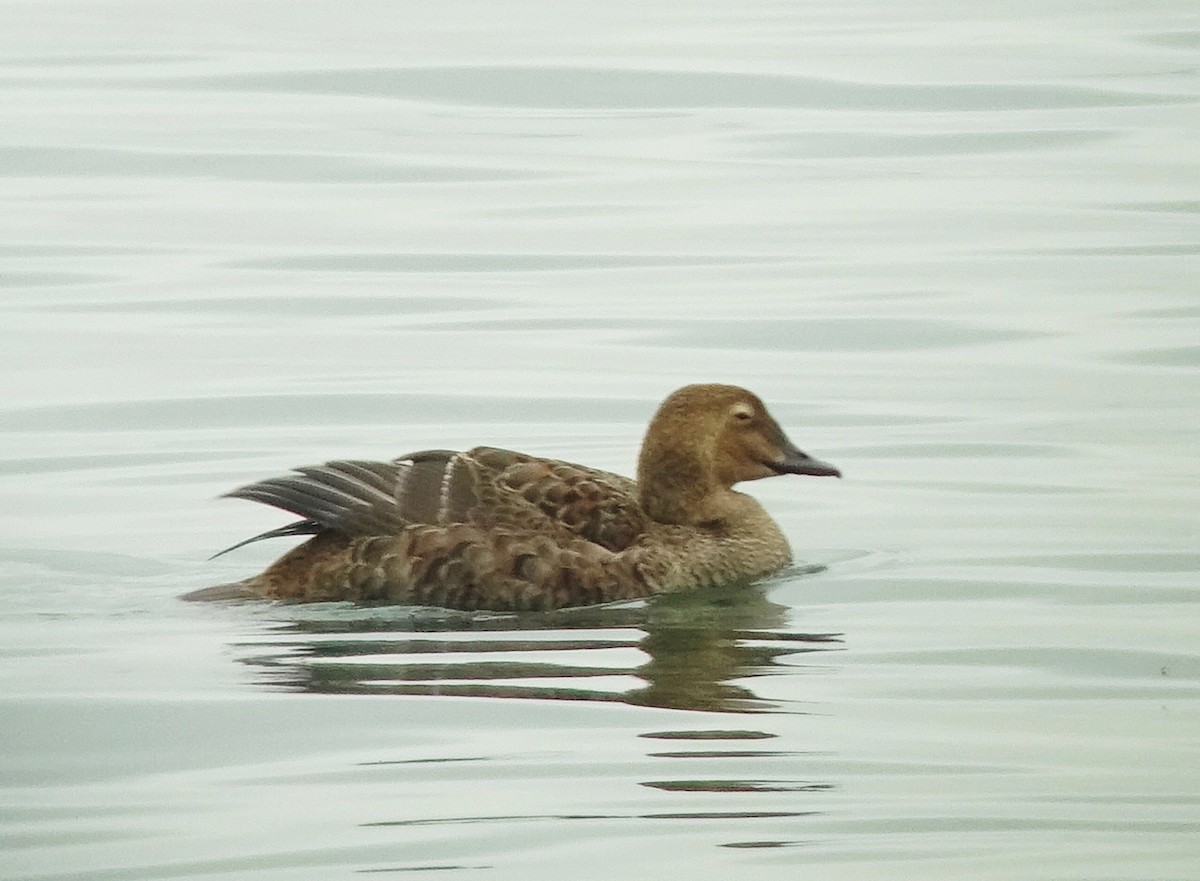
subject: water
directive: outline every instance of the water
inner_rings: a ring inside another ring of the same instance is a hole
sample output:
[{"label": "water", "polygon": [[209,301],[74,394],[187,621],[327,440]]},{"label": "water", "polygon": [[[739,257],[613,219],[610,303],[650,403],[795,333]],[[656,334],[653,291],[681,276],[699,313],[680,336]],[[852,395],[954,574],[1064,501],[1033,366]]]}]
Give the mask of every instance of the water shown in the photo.
[{"label": "water", "polygon": [[[605,4],[190,3],[8,3],[0,13],[0,499],[0,756],[0,876],[6,879],[335,878],[416,871],[466,878],[750,877],[1185,880],[1200,874],[1197,408],[1200,403],[1196,13],[1189,4],[830,4]],[[712,379],[755,389],[802,447],[843,467],[846,481],[773,480],[753,486],[808,564],[759,588],[543,616],[471,616],[426,610],[183,604],[177,594],[251,574],[283,548],[259,544],[207,563],[212,552],[284,521],[275,511],[214,497],[227,488],[303,463],[490,442],[630,473],[643,426],[658,400],[677,385]]]}]

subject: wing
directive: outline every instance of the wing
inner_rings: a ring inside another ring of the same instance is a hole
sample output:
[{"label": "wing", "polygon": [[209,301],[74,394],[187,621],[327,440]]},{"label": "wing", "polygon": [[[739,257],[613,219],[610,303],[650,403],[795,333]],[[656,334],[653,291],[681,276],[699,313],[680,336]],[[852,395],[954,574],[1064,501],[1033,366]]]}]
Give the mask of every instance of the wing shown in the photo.
[{"label": "wing", "polygon": [[538,533],[575,535],[614,551],[628,547],[645,528],[645,517],[637,504],[634,481],[603,471],[494,448],[479,447],[465,453],[443,450],[420,451],[389,462],[341,460],[296,469],[293,473],[246,485],[224,495],[264,503],[298,515],[304,520],[234,545],[282,535],[313,535],[330,529],[352,537],[393,535],[416,524],[441,525],[468,523],[485,528],[513,528]]},{"label": "wing", "polygon": [[340,460],[295,469],[293,473],[252,483],[223,494],[227,497],[247,499],[276,507],[305,518],[303,522],[264,534],[264,538],[296,528],[298,535],[332,529],[351,536],[391,535],[414,523],[435,524],[472,507],[471,475],[461,467],[462,454],[451,451],[435,450],[415,453],[392,462]]}]

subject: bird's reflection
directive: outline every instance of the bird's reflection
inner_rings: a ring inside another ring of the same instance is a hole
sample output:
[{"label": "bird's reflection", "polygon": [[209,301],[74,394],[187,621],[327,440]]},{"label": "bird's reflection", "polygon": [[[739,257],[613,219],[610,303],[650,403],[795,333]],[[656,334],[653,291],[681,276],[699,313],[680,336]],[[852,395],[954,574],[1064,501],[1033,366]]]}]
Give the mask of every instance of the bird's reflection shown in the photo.
[{"label": "bird's reflection", "polygon": [[787,625],[789,608],[770,602],[761,586],[740,586],[659,597],[647,602],[566,610],[547,614],[496,615],[398,607],[312,606],[274,606],[264,637],[237,646],[259,681],[272,687],[316,693],[438,695],[602,701],[684,709],[751,712],[775,709],[777,704],[755,695],[752,679],[785,670],[780,660],[802,654],[835,649],[841,644],[836,634],[799,633]]}]

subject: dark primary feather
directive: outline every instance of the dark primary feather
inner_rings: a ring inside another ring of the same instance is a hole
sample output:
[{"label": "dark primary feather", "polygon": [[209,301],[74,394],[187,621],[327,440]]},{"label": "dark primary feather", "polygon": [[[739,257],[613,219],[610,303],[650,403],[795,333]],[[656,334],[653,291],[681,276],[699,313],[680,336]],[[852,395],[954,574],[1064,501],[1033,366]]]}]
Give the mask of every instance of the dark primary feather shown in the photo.
[{"label": "dark primary feather", "polygon": [[338,460],[319,466],[300,467],[295,470],[344,493],[348,496],[366,501],[372,499],[384,504],[395,504],[394,492],[398,469],[392,463],[346,460]]},{"label": "dark primary feather", "polygon": [[209,559],[213,559],[257,541],[272,538],[316,535],[326,529],[314,520],[305,519],[271,530],[241,541],[214,554]]},{"label": "dark primary feather", "polygon": [[391,535],[414,523],[443,523],[448,515],[464,515],[475,501],[473,474],[459,462],[463,455],[450,450],[431,450],[414,453],[389,462],[357,460],[333,460],[322,465],[299,467],[290,474],[268,478],[224,493],[225,497],[239,498],[266,504],[306,518],[298,523],[267,532],[226,549],[223,553],[261,539],[315,534],[328,529],[352,536]]},{"label": "dark primary feather", "polygon": [[350,535],[394,533],[408,523],[397,499],[397,487],[412,464],[402,461],[392,463],[351,460],[335,460],[320,466],[304,466],[291,474],[269,478],[229,491],[226,496],[260,502],[294,513],[325,528],[339,531]]}]

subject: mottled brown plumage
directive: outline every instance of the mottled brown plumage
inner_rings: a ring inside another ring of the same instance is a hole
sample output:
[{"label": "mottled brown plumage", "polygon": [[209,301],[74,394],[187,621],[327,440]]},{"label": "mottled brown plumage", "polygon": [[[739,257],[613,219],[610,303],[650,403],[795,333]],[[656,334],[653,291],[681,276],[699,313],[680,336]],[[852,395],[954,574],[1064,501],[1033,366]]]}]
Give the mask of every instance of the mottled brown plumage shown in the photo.
[{"label": "mottled brown plumage", "polygon": [[[290,535],[313,536],[256,576],[234,586],[245,594],[299,601],[389,602],[468,609],[539,610],[612,601],[762,577],[790,563],[790,547],[776,524],[754,498],[730,489],[737,482],[788,473],[840,477],[838,470],[795,449],[755,394],[728,385],[692,385],[668,396],[650,423],[639,458],[637,481],[591,468],[484,446],[463,453],[424,450],[389,462],[335,461],[241,487],[227,495],[262,502],[297,514],[305,519],[251,539]],[[192,597],[214,596],[211,588]]]}]

